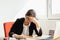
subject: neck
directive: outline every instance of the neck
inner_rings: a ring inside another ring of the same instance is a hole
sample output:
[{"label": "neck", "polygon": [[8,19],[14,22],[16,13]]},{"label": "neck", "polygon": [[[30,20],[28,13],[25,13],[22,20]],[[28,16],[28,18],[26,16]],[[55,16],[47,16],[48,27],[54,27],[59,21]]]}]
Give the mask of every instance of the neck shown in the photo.
[{"label": "neck", "polygon": [[27,26],[30,24],[25,22],[23,24]]},{"label": "neck", "polygon": [[29,24],[24,23],[24,25],[28,26]]}]

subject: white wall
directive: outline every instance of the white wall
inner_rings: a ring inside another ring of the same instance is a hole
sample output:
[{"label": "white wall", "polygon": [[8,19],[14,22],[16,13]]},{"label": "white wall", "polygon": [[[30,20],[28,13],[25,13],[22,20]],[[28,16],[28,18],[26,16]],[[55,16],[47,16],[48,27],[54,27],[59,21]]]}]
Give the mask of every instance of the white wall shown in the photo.
[{"label": "white wall", "polygon": [[[49,20],[47,20],[49,18],[47,17],[47,6],[46,6],[46,0],[33,0],[33,1],[32,0],[0,0],[0,35],[1,37],[4,37],[4,29],[3,29],[3,23],[8,21],[15,21],[17,18],[19,18],[27,12],[28,9],[31,9],[31,8],[34,9],[36,12],[37,13],[37,16],[40,22],[41,22],[41,27],[42,27],[43,31],[44,34],[48,34],[48,32],[50,29],[55,29],[55,21],[53,21],[51,20],[49,21]],[[38,2],[37,4],[36,2]],[[38,4],[40,4],[40,6]],[[30,3],[30,2],[32,2]],[[43,5],[43,4],[45,4]],[[33,3],[34,2],[34,3]],[[33,4],[32,3],[33,3]],[[32,6],[31,6],[32,5]],[[53,23],[52,22],[53,22]],[[53,27],[53,28],[52,28]],[[48,29],[47,29],[48,28]]]},{"label": "white wall", "polygon": [[56,29],[54,35],[54,39],[60,36],[60,21],[59,19],[56,23]]},{"label": "white wall", "polygon": [[34,9],[36,13],[38,19],[47,19],[47,6],[46,2],[47,4],[46,0],[29,0],[24,4],[24,8],[23,6],[21,10],[20,8],[20,10],[14,18],[15,19],[23,16],[23,14],[24,16],[26,12],[30,9]]},{"label": "white wall", "polygon": [[0,36],[4,37],[4,32],[3,27],[3,23],[11,20],[12,22],[12,20],[19,10],[23,7],[25,2],[27,1],[25,0],[0,0]]},{"label": "white wall", "polygon": [[[48,34],[49,32],[49,30],[54,30],[55,28],[55,24],[56,24],[54,20],[48,20],[47,13],[47,1],[45,0],[37,0],[39,1],[35,0],[28,0],[25,4],[24,6],[18,13],[14,18],[13,20],[17,19],[18,18],[23,17],[28,10],[30,9],[34,9],[36,13],[36,15],[41,24],[41,26],[43,30],[43,34]],[[48,28],[48,29],[47,30],[47,28]]]},{"label": "white wall", "polygon": [[49,34],[49,30],[55,30],[56,25],[56,21],[52,20],[40,20],[40,24],[43,32],[43,34]]}]

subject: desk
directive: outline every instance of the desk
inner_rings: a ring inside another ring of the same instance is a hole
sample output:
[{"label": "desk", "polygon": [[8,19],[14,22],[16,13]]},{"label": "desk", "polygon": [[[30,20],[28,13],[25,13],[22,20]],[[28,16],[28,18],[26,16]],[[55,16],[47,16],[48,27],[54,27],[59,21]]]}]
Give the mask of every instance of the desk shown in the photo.
[{"label": "desk", "polygon": [[[30,38],[20,39],[21,40],[53,40],[53,38],[51,36],[47,35],[43,35],[40,37],[34,37]],[[17,40],[19,39],[9,37],[7,40]],[[3,39],[2,38],[2,40],[3,40]]]}]

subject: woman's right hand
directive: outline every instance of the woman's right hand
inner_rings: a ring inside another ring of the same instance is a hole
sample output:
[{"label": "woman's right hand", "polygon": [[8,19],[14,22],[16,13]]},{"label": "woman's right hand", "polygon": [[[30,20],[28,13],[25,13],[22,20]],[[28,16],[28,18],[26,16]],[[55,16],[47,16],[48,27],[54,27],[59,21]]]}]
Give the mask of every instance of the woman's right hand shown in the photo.
[{"label": "woman's right hand", "polygon": [[21,39],[26,38],[32,38],[32,36],[27,36],[21,35],[13,34],[14,36],[14,38],[23,38]]}]

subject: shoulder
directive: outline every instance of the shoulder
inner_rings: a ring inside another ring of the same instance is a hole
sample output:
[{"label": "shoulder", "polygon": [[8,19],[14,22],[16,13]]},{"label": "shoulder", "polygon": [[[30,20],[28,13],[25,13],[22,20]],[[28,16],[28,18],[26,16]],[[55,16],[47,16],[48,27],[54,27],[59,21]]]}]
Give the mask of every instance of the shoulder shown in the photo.
[{"label": "shoulder", "polygon": [[15,22],[16,23],[23,23],[25,19],[26,18],[17,18]]},{"label": "shoulder", "polygon": [[17,21],[24,21],[26,19],[24,18],[17,18],[16,22]]},{"label": "shoulder", "polygon": [[26,18],[17,18],[17,20],[24,20]]}]

